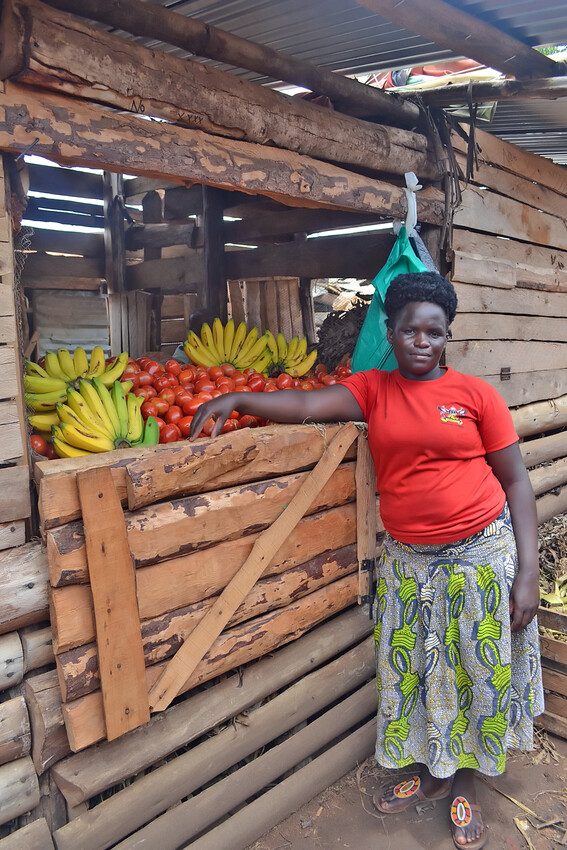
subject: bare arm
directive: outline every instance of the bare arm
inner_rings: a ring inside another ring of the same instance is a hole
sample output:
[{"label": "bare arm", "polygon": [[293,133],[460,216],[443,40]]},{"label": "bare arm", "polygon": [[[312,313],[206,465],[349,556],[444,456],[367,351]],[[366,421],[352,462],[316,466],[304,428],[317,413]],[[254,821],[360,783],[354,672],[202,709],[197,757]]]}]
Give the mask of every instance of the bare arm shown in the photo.
[{"label": "bare arm", "polygon": [[191,424],[191,439],[195,438],[201,431],[205,422],[212,416],[217,420],[211,436],[217,436],[233,410],[237,410],[242,415],[253,415],[280,423],[329,422],[363,421],[363,415],[359,405],[350,391],[345,387],[337,385],[310,392],[290,390],[268,393],[228,393],[199,406]]},{"label": "bare arm", "polygon": [[487,461],[504,489],[509,507],[518,551],[518,573],[512,589],[510,598],[512,622],[512,630],[517,631],[528,625],[536,614],[539,603],[539,572],[537,515],[534,495],[528,475],[520,453],[519,445],[516,443],[504,449],[486,455]]}]

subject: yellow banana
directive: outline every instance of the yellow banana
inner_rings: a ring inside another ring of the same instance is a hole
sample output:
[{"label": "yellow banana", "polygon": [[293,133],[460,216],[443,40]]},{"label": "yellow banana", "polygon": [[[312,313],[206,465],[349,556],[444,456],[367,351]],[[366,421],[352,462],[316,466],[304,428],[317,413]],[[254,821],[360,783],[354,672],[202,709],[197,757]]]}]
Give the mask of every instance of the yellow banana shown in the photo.
[{"label": "yellow banana", "polygon": [[25,371],[27,375],[32,375],[39,376],[45,378],[51,377],[46,370],[45,370],[38,364],[28,359],[25,363]]},{"label": "yellow banana", "polygon": [[266,332],[267,344],[271,354],[273,362],[277,363],[279,359],[279,355],[277,343],[275,338],[272,332],[268,330]]},{"label": "yellow banana", "polygon": [[74,458],[84,456],[88,456],[91,452],[78,449],[70,445],[63,440],[53,435],[53,443],[55,451],[60,458]]},{"label": "yellow banana", "polygon": [[232,347],[235,335],[235,325],[232,317],[227,323],[224,329],[224,342],[223,340],[224,353],[226,360],[230,359]]},{"label": "yellow banana", "polygon": [[219,354],[221,363],[226,361],[226,356],[224,346],[224,329],[221,321],[218,317],[213,320],[212,330],[215,347]]},{"label": "yellow banana", "polygon": [[113,385],[111,391],[112,401],[117,413],[119,421],[119,430],[117,436],[118,439],[126,439],[128,431],[128,413],[126,400],[122,386],[120,382],[116,381]]},{"label": "yellow banana", "polygon": [[298,347],[300,339],[295,335],[289,342],[287,346],[286,363],[293,363],[296,351]]},{"label": "yellow banana", "polygon": [[317,359],[317,350],[313,350],[301,363],[288,369],[288,373],[293,377],[301,377],[307,374],[314,365]]},{"label": "yellow banana", "polygon": [[114,430],[113,425],[97,392],[92,383],[82,378],[79,383],[79,390],[80,394],[87,404],[91,411],[92,416],[104,429],[108,434],[110,439],[114,434]]},{"label": "yellow banana", "polygon": [[105,427],[99,418],[91,409],[81,394],[70,387],[67,392],[67,405],[82,423],[87,430],[97,430],[103,435],[112,438],[113,435],[110,428]]},{"label": "yellow banana", "polygon": [[56,352],[48,352],[45,356],[45,369],[50,376],[54,378],[58,378],[67,381],[69,380],[68,376],[62,371]]},{"label": "yellow banana", "polygon": [[[107,416],[111,424],[113,436],[118,437],[121,432],[121,425],[116,408],[113,402],[111,394],[107,387],[103,383],[100,378],[95,377],[92,381],[94,387],[102,403]],[[124,393],[123,385],[122,389]]]},{"label": "yellow banana", "polygon": [[107,387],[111,387],[115,382],[119,380],[125,369],[128,362],[129,356],[128,352],[122,352],[116,359],[114,363],[99,376],[99,380]]},{"label": "yellow banana", "polygon": [[129,380],[125,380],[127,381],[121,381],[124,393],[126,396],[132,389],[133,385],[133,381]]},{"label": "yellow banana", "polygon": [[247,328],[245,322],[240,322],[234,333],[234,337],[230,351],[229,358],[231,362],[236,358],[247,336]]},{"label": "yellow banana", "polygon": [[293,357],[293,363],[290,365],[296,365],[304,359],[306,355],[307,351],[308,342],[306,337],[302,337],[299,341],[297,348]]},{"label": "yellow banana", "polygon": [[271,352],[267,348],[256,361],[252,363],[250,368],[253,368],[256,372],[261,373],[265,372],[272,361]]},{"label": "yellow banana", "polygon": [[244,342],[241,347],[239,352],[236,358],[235,362],[243,360],[255,344],[258,338],[259,331],[257,327],[254,327],[248,334]]},{"label": "yellow banana", "polygon": [[36,412],[45,412],[54,410],[57,403],[65,401],[65,392],[56,391],[49,393],[25,393],[25,399],[26,405],[32,410]]},{"label": "yellow banana", "polygon": [[66,382],[57,378],[48,377],[44,378],[36,375],[24,375],[23,380],[25,391],[29,393],[36,393],[40,394],[56,392],[65,392],[67,386]]},{"label": "yellow banana", "polygon": [[142,438],[144,430],[144,422],[141,413],[141,406],[144,400],[142,397],[137,397],[131,394],[127,398],[128,426],[127,439],[130,443],[138,441]]},{"label": "yellow banana", "polygon": [[190,332],[184,347],[184,350],[187,355],[194,363],[207,367],[218,365],[218,363],[207,349],[203,345],[200,339],[194,332]]},{"label": "yellow banana", "polygon": [[278,333],[276,338],[278,350],[278,362],[285,362],[287,351],[287,343],[284,336],[282,332]]},{"label": "yellow banana", "polygon": [[53,425],[55,425],[59,422],[59,418],[57,412],[47,412],[45,413],[33,414],[28,417],[28,420],[32,428],[42,432],[50,432]]},{"label": "yellow banana", "polygon": [[74,381],[77,377],[74,364],[73,358],[68,350],[64,349],[58,349],[57,355],[62,372],[67,376],[70,381]]},{"label": "yellow banana", "polygon": [[56,407],[57,414],[59,418],[59,422],[71,425],[84,432],[93,436],[107,436],[93,424],[87,424],[75,413],[69,405],[65,404],[58,404]]},{"label": "yellow banana", "polygon": [[217,363],[223,362],[221,356],[216,347],[212,331],[208,323],[204,323],[201,328],[201,342]]},{"label": "yellow banana", "polygon": [[[261,336],[253,346],[249,350],[246,354],[241,354],[235,361],[235,365],[239,368],[247,368],[258,359],[267,348],[267,342],[265,336]],[[270,360],[271,358],[271,352],[270,354]]]},{"label": "yellow banana", "polygon": [[98,377],[105,371],[106,362],[105,364],[105,356],[103,348],[100,346],[95,346],[91,353],[90,361],[88,371],[86,375],[87,378]]},{"label": "yellow banana", "polygon": [[73,360],[75,372],[77,377],[83,377],[87,372],[89,368],[89,362],[84,348],[78,346],[73,353]]},{"label": "yellow banana", "polygon": [[70,425],[66,423],[62,423],[59,427],[64,440],[68,444],[84,451],[94,453],[110,451],[114,450],[114,444],[111,439],[100,436],[95,436],[87,433],[74,426]]}]

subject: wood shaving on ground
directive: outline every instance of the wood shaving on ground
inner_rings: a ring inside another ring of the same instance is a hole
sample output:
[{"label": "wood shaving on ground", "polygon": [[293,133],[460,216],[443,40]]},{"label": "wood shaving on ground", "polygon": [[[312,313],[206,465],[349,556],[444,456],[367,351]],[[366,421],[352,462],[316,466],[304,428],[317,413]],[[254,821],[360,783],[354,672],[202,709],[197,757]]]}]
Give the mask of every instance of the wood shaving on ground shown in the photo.
[{"label": "wood shaving on ground", "polygon": [[531,809],[510,795],[509,795],[500,789],[486,778],[485,776],[480,776],[481,780],[493,790],[511,802],[526,814],[535,818],[536,820],[540,821],[543,819]]},{"label": "wood shaving on ground", "polygon": [[530,825],[527,820],[516,817],[514,819],[514,823],[522,835],[527,844],[529,850],[536,850],[536,849],[530,839],[528,833]]},{"label": "wood shaving on ground", "polygon": [[541,525],[538,534],[540,571],[540,584],[542,596],[544,603],[547,595],[551,601],[555,598],[557,605],[550,605],[551,609],[567,614],[567,514],[562,514]]},{"label": "wood shaving on ground", "polygon": [[560,759],[564,759],[566,757],[559,753],[553,742],[545,731],[534,728],[534,754],[531,759],[532,763],[537,764],[549,764],[551,763],[558,764]]}]

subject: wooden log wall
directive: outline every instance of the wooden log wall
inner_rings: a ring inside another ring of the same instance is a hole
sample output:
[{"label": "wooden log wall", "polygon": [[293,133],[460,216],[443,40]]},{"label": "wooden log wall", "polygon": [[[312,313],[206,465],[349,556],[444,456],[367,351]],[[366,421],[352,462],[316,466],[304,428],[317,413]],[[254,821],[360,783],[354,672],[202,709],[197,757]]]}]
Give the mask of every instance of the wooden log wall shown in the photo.
[{"label": "wooden log wall", "polygon": [[[465,372],[481,376],[495,386],[511,406],[559,397],[567,391],[567,183],[563,169],[550,161],[522,150],[483,132],[477,132],[479,166],[471,183],[463,187],[462,206],[455,212],[450,257],[451,276],[457,290],[460,307],[453,328],[453,339],[447,348],[447,363]],[[465,169],[464,142],[455,134],[453,138],[459,164]]]}]

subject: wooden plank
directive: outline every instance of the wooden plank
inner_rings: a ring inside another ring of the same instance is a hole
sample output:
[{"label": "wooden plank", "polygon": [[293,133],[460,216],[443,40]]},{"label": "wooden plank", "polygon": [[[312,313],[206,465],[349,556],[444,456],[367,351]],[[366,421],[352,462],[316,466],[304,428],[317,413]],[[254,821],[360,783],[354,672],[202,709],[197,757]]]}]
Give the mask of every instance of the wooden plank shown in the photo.
[{"label": "wooden plank", "polygon": [[446,351],[446,364],[469,374],[483,376],[488,375],[499,376],[502,368],[510,368],[512,374],[567,368],[567,346],[561,343],[500,341],[496,340],[484,341],[471,341],[449,342]]},{"label": "wooden plank", "polygon": [[172,343],[179,343],[185,341],[187,335],[187,331],[184,319],[171,319],[161,321],[161,339],[163,344]]},{"label": "wooden plank", "polygon": [[102,233],[82,233],[37,229],[31,238],[31,249],[42,253],[47,251],[91,257],[100,257],[104,249]]},{"label": "wooden plank", "polygon": [[246,317],[245,312],[245,302],[242,282],[235,280],[229,280],[228,283],[231,313],[233,319],[236,325],[244,321]]},{"label": "wooden plank", "polygon": [[509,407],[557,398],[567,392],[567,369],[552,369],[545,371],[514,373],[508,381],[501,381],[500,376],[484,376],[484,380],[492,384],[504,398]]},{"label": "wooden plank", "polygon": [[245,310],[246,308],[245,320],[248,327],[255,327],[262,328],[261,291],[264,282],[256,279],[250,279],[245,282]]},{"label": "wooden plank", "polygon": [[537,292],[517,288],[512,291],[498,289],[491,287],[463,284],[456,282],[455,287],[458,298],[458,308],[460,312],[498,313],[514,314],[534,316],[567,317],[567,294],[551,292]]},{"label": "wooden plank", "polygon": [[336,277],[349,277],[372,278],[385,262],[393,244],[393,237],[391,233],[387,233],[356,236],[328,237],[297,243],[286,243],[260,247],[254,250],[227,251],[226,260],[227,273],[230,279],[245,279],[283,277],[306,277],[313,278]]},{"label": "wooden plank", "polygon": [[540,637],[541,653],[542,657],[562,664],[567,664],[567,643],[542,635]]},{"label": "wooden plank", "polygon": [[299,279],[294,279],[287,282],[289,292],[290,310],[291,315],[292,335],[300,337],[304,336],[303,327],[302,310],[299,295]]},{"label": "wooden plank", "polygon": [[469,186],[463,190],[461,204],[454,213],[454,225],[480,231],[492,233],[546,246],[567,249],[567,225],[564,219],[533,209],[516,200],[510,199],[487,190],[482,190]]},{"label": "wooden plank", "polygon": [[145,684],[144,665],[133,566],[126,536],[122,510],[109,470],[103,468],[84,472],[76,477],[84,523],[91,591],[93,597],[106,732],[106,737],[111,740],[149,720],[148,697]]},{"label": "wooden plank", "polygon": [[0,550],[7,549],[23,545],[26,541],[26,525],[24,520],[17,520],[13,521],[0,523]]},{"label": "wooden plank", "polygon": [[567,721],[563,718],[557,716],[547,711],[533,719],[534,723],[537,727],[542,728],[554,735],[567,739]]},{"label": "wooden plank", "polygon": [[103,282],[101,278],[95,278],[51,277],[47,276],[39,278],[28,277],[22,276],[22,286],[27,290],[48,290],[99,291]]},{"label": "wooden plank", "polygon": [[70,168],[62,168],[53,166],[29,164],[30,190],[37,192],[83,198],[93,198],[102,199],[102,175],[77,170]]},{"label": "wooden plank", "polygon": [[31,810],[39,803],[40,797],[38,778],[32,760],[28,755],[4,765],[0,766],[0,796],[2,803],[0,810],[0,824],[4,824],[13,819]]},{"label": "wooden plank", "polygon": [[4,347],[0,347],[0,399],[7,399],[14,398],[20,394],[20,378],[15,349],[9,346]]},{"label": "wooden plank", "polygon": [[128,198],[140,195],[144,195],[148,192],[162,189],[164,190],[169,188],[175,184],[170,181],[167,181],[161,178],[129,178],[124,181],[124,197]]},{"label": "wooden plank", "polygon": [[378,521],[376,498],[376,474],[368,443],[367,432],[358,435],[357,446],[356,479],[357,543],[358,575],[358,604],[365,602],[372,607],[371,590],[374,574],[376,551],[376,540]]},{"label": "wooden plank", "polygon": [[501,289],[513,289],[516,285],[516,268],[511,262],[493,257],[487,259],[455,250],[452,257],[452,271],[450,275],[452,282],[457,282],[494,287]]},{"label": "wooden plank", "polygon": [[[237,573],[249,556],[260,532],[233,541],[219,544],[207,550],[178,557],[138,570],[136,575],[138,603],[141,618],[145,621],[167,614],[182,607],[191,606],[220,593]],[[354,505],[350,504],[305,517],[279,551],[274,562],[265,572],[265,576],[276,576],[317,557],[323,552],[341,549],[356,541],[356,511]],[[50,597],[50,606],[55,654],[94,641],[95,631],[92,596],[88,584],[53,588]],[[205,562],[206,572],[202,571]]]},{"label": "wooden plank", "polygon": [[567,342],[567,323],[564,318],[513,316],[497,313],[491,314],[467,313],[459,312],[451,328],[453,341],[466,340],[506,340]]},{"label": "wooden plank", "polygon": [[24,450],[22,440],[22,434],[19,422],[14,422],[1,425],[0,456],[0,462],[15,460],[22,456]]},{"label": "wooden plank", "polygon": [[[478,157],[481,162],[494,165],[547,187],[563,195],[567,195],[567,178],[562,167],[555,164],[551,160],[529,152],[509,142],[503,140],[486,131],[478,130],[474,133],[478,149]],[[451,138],[454,146],[459,152],[466,154],[467,144],[457,133],[453,133]]]},{"label": "wooden plank", "polygon": [[379,223],[381,219],[377,216],[362,215],[351,212],[335,212],[310,209],[287,209],[283,206],[280,210],[260,211],[239,221],[227,221],[224,225],[226,242],[241,244],[275,241],[276,242],[291,241],[294,234],[310,234],[335,228],[356,227],[362,225]]},{"label": "wooden plank", "polygon": [[[81,158],[84,163],[108,170],[151,176],[161,174],[167,177],[174,175],[218,187],[265,195],[295,206],[318,206],[337,209],[356,209],[367,213],[405,217],[407,204],[404,191],[383,181],[357,174],[303,155],[251,143],[214,137],[202,132],[159,122],[142,121],[134,115],[117,114],[73,99],[45,92],[35,95],[30,88],[7,83],[0,97],[0,148],[19,153],[27,149],[37,136],[37,125],[45,131],[33,150],[63,163]],[[417,194],[418,219],[425,222],[440,223],[444,214],[444,198],[437,189],[426,188]]]},{"label": "wooden plank", "polygon": [[[546,689],[562,695],[563,697],[567,697],[567,671],[560,671],[549,668],[544,665],[542,669],[543,686]],[[548,703],[546,698],[546,709],[553,710]],[[565,716],[567,720],[567,714],[562,715]]]},{"label": "wooden plank", "polygon": [[[5,523],[15,520],[24,519],[30,516],[31,508],[29,471],[27,465],[0,468],[0,523]],[[1,432],[3,440],[4,428]]]},{"label": "wooden plank", "polygon": [[[253,631],[248,624],[239,625],[221,635],[214,644],[208,657],[201,662],[193,677],[184,684],[184,691],[193,688],[198,682],[208,680],[268,653],[298,638],[311,628],[350,606],[356,601],[357,582],[355,574],[337,581],[283,608],[256,618]],[[105,737],[104,719],[100,690],[62,706],[62,710],[71,747],[74,753]],[[158,664],[145,670],[149,688],[157,679],[166,664]]]},{"label": "wooden plank", "polygon": [[21,682],[23,677],[23,650],[20,637],[18,631],[14,631],[0,636],[0,691],[4,691],[10,688],[13,688]]},{"label": "wooden plank", "polygon": [[54,277],[59,278],[104,278],[104,263],[101,257],[74,257],[54,256],[47,254],[36,253],[27,255],[23,273],[24,285],[26,278]]},{"label": "wooden plank", "polygon": [[0,764],[4,764],[29,754],[31,747],[31,735],[28,711],[23,695],[18,696],[0,703]]},{"label": "wooden plank", "polygon": [[184,299],[183,295],[164,295],[161,308],[161,319],[164,320],[184,318]]},{"label": "wooden plank", "polygon": [[0,850],[33,850],[54,850],[53,840],[46,819],[42,817],[19,829],[3,838],[0,842]]},{"label": "wooden plank", "polygon": [[142,262],[127,267],[126,278],[128,289],[152,289],[159,288],[165,292],[174,291],[200,293],[204,284],[204,267],[203,254],[200,250],[181,257],[164,258]]},{"label": "wooden plank", "polygon": [[560,694],[552,692],[545,692],[545,706],[546,712],[548,712],[562,718],[567,719],[567,699]]},{"label": "wooden plank", "polygon": [[42,774],[46,769],[69,753],[69,745],[66,734],[61,709],[61,700],[56,670],[51,670],[44,673],[27,677],[24,683],[24,691],[29,712],[32,731],[32,757],[37,773]]},{"label": "wooden plank", "polygon": [[[465,282],[486,284],[486,279],[490,280],[492,264],[496,263],[508,280],[513,279],[514,285],[526,288],[562,291],[567,291],[567,252],[524,243],[511,239],[455,228],[452,234],[452,246],[455,253],[455,279],[461,279]],[[475,274],[474,279],[465,281],[464,277]],[[465,268],[463,272],[458,268],[459,262]],[[474,262],[480,267],[475,273]],[[500,286],[493,279],[492,286]],[[514,277],[510,279],[510,267]]]},{"label": "wooden plank", "polygon": [[539,625],[551,629],[567,633],[567,615],[558,612],[544,607],[540,606],[537,613]]},{"label": "wooden plank", "polygon": [[283,333],[286,339],[290,340],[293,335],[292,330],[292,326],[291,307],[289,293],[289,288],[286,280],[275,279],[278,316],[278,330]]}]

